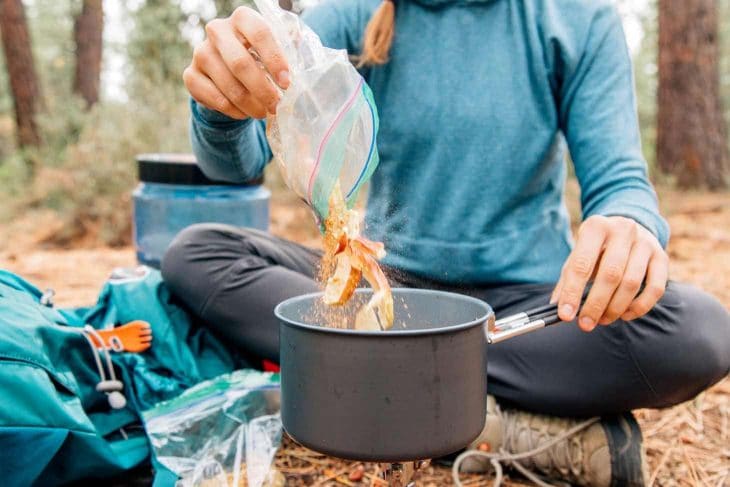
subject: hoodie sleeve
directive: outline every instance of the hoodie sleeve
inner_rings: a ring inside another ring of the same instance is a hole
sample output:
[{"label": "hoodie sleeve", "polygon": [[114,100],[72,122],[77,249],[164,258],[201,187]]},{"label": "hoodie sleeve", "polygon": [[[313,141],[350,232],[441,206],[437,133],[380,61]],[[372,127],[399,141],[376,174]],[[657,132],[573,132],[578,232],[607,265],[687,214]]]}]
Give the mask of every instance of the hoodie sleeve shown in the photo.
[{"label": "hoodie sleeve", "polygon": [[190,99],[191,114],[190,131],[191,144],[201,170],[211,179],[230,182],[246,182],[259,178],[272,156],[265,134],[265,121],[251,119],[237,120],[215,111],[210,110]]},{"label": "hoodie sleeve", "polygon": [[[234,182],[243,182],[259,178],[272,155],[265,133],[265,121],[252,119],[236,120],[215,111],[209,110],[191,99],[191,111],[190,134],[192,147],[202,171],[212,179]],[[377,2],[376,0],[327,0],[301,14],[303,21],[319,35],[324,45],[336,49],[346,49],[351,55],[357,51],[365,24]]]},{"label": "hoodie sleeve", "polygon": [[611,2],[602,3],[592,14],[587,31],[582,41],[584,48],[572,51],[579,53],[573,62],[565,60],[560,89],[559,109],[561,128],[565,135],[581,189],[581,202],[584,219],[592,215],[621,216],[632,218],[654,234],[665,247],[669,237],[669,226],[659,213],[657,198],[647,174],[647,165],[642,155],[631,61],[619,15]]}]

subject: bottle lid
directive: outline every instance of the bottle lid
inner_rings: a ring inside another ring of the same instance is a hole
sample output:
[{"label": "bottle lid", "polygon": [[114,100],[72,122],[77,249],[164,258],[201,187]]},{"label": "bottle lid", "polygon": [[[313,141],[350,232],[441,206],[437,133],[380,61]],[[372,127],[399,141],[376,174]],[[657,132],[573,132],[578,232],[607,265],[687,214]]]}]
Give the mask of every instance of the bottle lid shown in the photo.
[{"label": "bottle lid", "polygon": [[148,154],[141,154],[136,157],[139,181],[154,183],[192,185],[247,186],[257,186],[263,183],[263,176],[254,180],[241,183],[234,183],[209,179],[202,171],[198,165],[195,156],[191,154],[152,153]]}]

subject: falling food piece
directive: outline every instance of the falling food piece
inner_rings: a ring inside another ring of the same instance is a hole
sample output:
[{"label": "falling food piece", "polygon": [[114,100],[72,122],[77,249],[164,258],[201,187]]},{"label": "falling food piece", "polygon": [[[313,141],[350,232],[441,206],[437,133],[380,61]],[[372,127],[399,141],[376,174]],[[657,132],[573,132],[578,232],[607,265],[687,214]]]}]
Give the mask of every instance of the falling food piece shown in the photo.
[{"label": "falling food piece", "polygon": [[362,276],[362,270],[351,265],[351,261],[346,253],[341,253],[337,258],[337,262],[334,274],[328,280],[325,289],[324,302],[329,305],[344,305],[352,296]]},{"label": "falling food piece", "polygon": [[358,236],[352,239],[351,244],[363,254],[368,254],[372,256],[378,260],[382,259],[386,254],[384,244],[380,242],[374,242],[365,238],[366,237]]},{"label": "falling food piece", "polygon": [[376,259],[375,255],[366,250],[367,248],[358,241],[354,239],[349,246],[357,257],[354,260],[358,262],[362,269],[363,275],[370,284],[373,290],[373,295],[363,309],[370,308],[377,312],[377,318],[381,329],[387,329],[391,328],[394,320],[393,303],[392,293],[389,284]]},{"label": "falling food piece", "polygon": [[355,319],[355,329],[367,331],[380,331],[382,328],[374,307],[370,303],[366,303],[357,313]]},{"label": "falling food piece", "polygon": [[378,263],[386,254],[383,243],[372,241],[360,236],[359,216],[356,211],[347,209],[340,187],[336,184],[330,200],[329,215],[325,223],[325,252],[322,263],[322,277],[331,276],[326,279],[324,302],[329,305],[344,305],[352,296],[361,278],[365,278],[373,289],[373,296],[357,313],[355,319],[355,328],[361,330],[384,330],[392,327],[394,316],[392,292],[386,277]]}]

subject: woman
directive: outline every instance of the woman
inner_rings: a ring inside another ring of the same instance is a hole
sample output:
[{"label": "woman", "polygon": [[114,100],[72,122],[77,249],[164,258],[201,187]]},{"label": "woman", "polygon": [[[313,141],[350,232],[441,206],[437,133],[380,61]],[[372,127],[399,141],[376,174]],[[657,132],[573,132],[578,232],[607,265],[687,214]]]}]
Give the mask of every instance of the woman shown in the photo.
[{"label": "woman", "polygon": [[[305,13],[303,17],[329,47],[343,49],[360,58],[361,72],[373,90],[382,121],[378,139],[381,163],[372,180],[366,219],[368,237],[385,242],[389,254],[385,262],[394,285],[445,289],[475,295],[491,303],[498,316],[554,301],[565,324],[495,345],[490,349],[488,424],[478,442],[518,453],[562,435],[582,416],[603,416],[603,420],[527,463],[547,475],[586,485],[642,485],[645,474],[639,429],[629,410],[642,407],[665,407],[687,400],[727,375],[730,366],[730,316],[715,299],[690,285],[668,283],[667,225],[660,215],[641,152],[630,61],[619,17],[610,0],[403,0],[396,5],[390,0],[330,0]],[[253,356],[277,360],[277,327],[271,309],[283,299],[319,289],[313,278],[319,253],[261,232],[205,224],[185,230],[174,242],[163,261],[163,274],[173,291],[217,333]],[[246,49],[253,47],[283,90],[291,83],[286,62],[258,13],[241,7],[229,17],[207,24],[207,40],[197,49],[183,77],[192,97],[192,143],[200,164],[210,177],[233,181],[257,178],[271,157],[260,118],[275,112],[278,95]],[[566,144],[580,184],[583,220],[573,245],[563,198]],[[588,281],[593,283],[584,306],[579,304]],[[485,466],[471,461],[472,470]]]}]

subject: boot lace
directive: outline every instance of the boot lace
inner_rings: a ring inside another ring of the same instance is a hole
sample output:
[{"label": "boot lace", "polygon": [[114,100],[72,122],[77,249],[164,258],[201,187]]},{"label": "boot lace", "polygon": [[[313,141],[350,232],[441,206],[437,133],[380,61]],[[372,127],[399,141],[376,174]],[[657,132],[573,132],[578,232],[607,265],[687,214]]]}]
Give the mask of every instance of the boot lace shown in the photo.
[{"label": "boot lace", "polygon": [[[532,429],[527,422],[517,421],[516,414],[503,411],[497,405],[496,414],[503,418],[505,440],[498,452],[486,452],[478,450],[466,450],[457,457],[452,468],[452,477],[456,487],[463,487],[459,477],[461,465],[465,459],[472,457],[488,458],[495,471],[494,487],[499,487],[503,479],[503,464],[511,466],[527,478],[540,487],[553,487],[553,485],[544,481],[519,461],[530,459],[527,463],[543,472],[555,470],[565,477],[571,476],[579,478],[582,468],[582,446],[577,435],[595,423],[601,421],[599,417],[590,418],[554,436],[549,433],[546,428]],[[527,450],[520,453],[510,453],[519,449],[517,444],[520,439],[527,439]],[[536,462],[535,456],[546,453],[547,465],[542,465],[544,461]],[[526,434],[522,435],[524,429]]]}]

